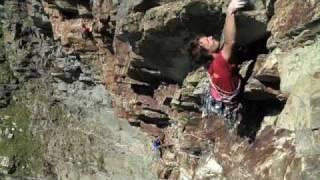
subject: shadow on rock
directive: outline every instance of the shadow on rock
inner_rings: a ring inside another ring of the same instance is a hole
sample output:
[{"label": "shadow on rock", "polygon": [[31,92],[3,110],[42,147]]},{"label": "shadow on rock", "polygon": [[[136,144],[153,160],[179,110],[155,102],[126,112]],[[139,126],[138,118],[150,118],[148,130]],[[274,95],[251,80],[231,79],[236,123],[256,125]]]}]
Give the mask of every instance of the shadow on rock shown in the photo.
[{"label": "shadow on rock", "polygon": [[252,100],[244,98],[243,105],[244,106],[243,113],[243,118],[238,127],[237,132],[240,137],[245,137],[249,138],[249,142],[252,143],[255,139],[258,131],[260,130],[264,117],[268,115],[278,115],[282,110],[286,102],[282,101],[281,101],[276,98],[272,99],[260,100]]}]

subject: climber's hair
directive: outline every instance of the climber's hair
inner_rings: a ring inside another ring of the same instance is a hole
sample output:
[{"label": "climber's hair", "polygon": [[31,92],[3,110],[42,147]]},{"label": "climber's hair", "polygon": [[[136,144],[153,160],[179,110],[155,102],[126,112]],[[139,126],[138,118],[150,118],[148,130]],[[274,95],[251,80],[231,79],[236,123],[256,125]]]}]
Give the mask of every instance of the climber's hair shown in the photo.
[{"label": "climber's hair", "polygon": [[199,41],[200,38],[206,36],[204,35],[198,35],[190,41],[189,46],[188,52],[192,60],[196,61],[197,62],[204,62],[212,59],[212,57],[207,50],[200,46]]}]

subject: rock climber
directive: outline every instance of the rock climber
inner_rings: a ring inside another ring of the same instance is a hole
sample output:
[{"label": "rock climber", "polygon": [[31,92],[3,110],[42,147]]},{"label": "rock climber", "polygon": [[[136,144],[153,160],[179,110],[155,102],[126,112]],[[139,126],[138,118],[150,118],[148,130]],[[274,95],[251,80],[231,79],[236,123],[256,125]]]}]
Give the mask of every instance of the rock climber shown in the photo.
[{"label": "rock climber", "polygon": [[88,27],[83,23],[82,22],[81,30],[82,38],[84,39],[88,39],[92,37],[92,29]]},{"label": "rock climber", "polygon": [[158,137],[154,139],[152,145],[152,149],[155,151],[159,150],[161,146],[161,142],[159,137]]},{"label": "rock climber", "polygon": [[163,153],[163,149],[161,149],[165,146],[164,143],[165,134],[161,133],[160,135],[155,137],[155,139],[153,139],[152,144],[152,150],[157,154],[159,155],[157,155],[161,160]]},{"label": "rock climber", "polygon": [[228,6],[225,20],[223,36],[224,34],[224,42],[222,43],[210,36],[204,36],[202,35],[195,38],[190,44],[189,52],[192,58],[198,60],[209,58],[211,62],[209,66],[207,74],[210,82],[210,86],[202,99],[202,103],[203,116],[217,115],[222,117],[225,119],[225,123],[229,129],[233,128],[235,123],[241,119],[241,109],[242,105],[239,101],[239,94],[241,82],[241,78],[238,72],[238,65],[232,61],[233,48],[235,43],[236,30],[235,17],[235,12],[246,4],[244,0],[232,0]]}]

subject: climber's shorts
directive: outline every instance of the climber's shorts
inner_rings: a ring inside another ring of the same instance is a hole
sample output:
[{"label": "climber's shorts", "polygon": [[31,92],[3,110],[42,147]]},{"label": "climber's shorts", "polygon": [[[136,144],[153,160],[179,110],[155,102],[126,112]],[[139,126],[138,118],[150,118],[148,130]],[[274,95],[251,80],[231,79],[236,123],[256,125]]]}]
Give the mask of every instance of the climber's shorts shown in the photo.
[{"label": "climber's shorts", "polygon": [[212,96],[208,87],[207,89],[201,98],[202,106],[201,111],[202,109],[202,117],[206,117],[206,116],[210,117],[217,116],[221,117],[225,120],[225,124],[226,124],[228,128],[232,128],[237,121],[241,119],[241,114],[242,106],[240,102],[230,102],[228,103],[220,101],[215,100]]}]

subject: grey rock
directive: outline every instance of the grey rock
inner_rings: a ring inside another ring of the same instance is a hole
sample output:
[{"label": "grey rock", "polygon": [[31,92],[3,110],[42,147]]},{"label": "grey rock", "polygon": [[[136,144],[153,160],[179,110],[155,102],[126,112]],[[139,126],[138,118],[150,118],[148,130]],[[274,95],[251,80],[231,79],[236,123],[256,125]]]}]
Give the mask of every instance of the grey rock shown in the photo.
[{"label": "grey rock", "polygon": [[204,157],[200,162],[200,166],[197,168],[196,173],[196,177],[200,179],[203,178],[212,178],[217,179],[221,178],[222,180],[223,174],[222,176],[223,169],[221,165],[215,160],[213,156],[210,156],[205,159]]},{"label": "grey rock", "polygon": [[206,77],[202,79],[197,85],[194,90],[192,94],[193,95],[197,97],[199,97],[204,94],[205,94],[205,93],[208,89],[210,85],[209,79]]},{"label": "grey rock", "polygon": [[8,139],[12,139],[14,136],[14,134],[13,133],[9,133],[7,137]]},{"label": "grey rock", "polygon": [[92,13],[87,7],[83,6],[79,5],[81,6],[78,6],[78,12],[80,16],[91,16],[92,14]]},{"label": "grey rock", "polygon": [[314,44],[307,46],[294,48],[286,52],[277,52],[274,58],[278,59],[279,65],[279,69],[281,81],[281,90],[285,92],[291,92],[296,87],[298,82],[302,79],[320,71],[320,59],[319,55],[320,45],[320,39],[316,38]]},{"label": "grey rock", "polygon": [[78,14],[77,3],[75,1],[67,0],[55,0],[54,2],[58,9],[63,13],[68,13],[66,14],[70,13],[74,15],[77,15]]},{"label": "grey rock", "polygon": [[52,75],[51,76],[56,77],[60,78],[58,77],[63,77],[64,75],[64,73],[62,72],[55,72],[50,74]]},{"label": "grey rock", "polygon": [[9,170],[12,168],[13,164],[13,161],[9,158],[11,157],[4,156],[0,156],[0,172],[4,174],[8,174]]},{"label": "grey rock", "polygon": [[6,107],[9,103],[11,98],[11,94],[14,90],[18,89],[18,85],[14,84],[0,84],[0,107]]},{"label": "grey rock", "polygon": [[248,73],[250,66],[252,66],[253,62],[253,60],[248,60],[250,61],[246,61],[241,64],[241,69],[240,67],[239,73],[242,78],[245,78],[249,76]]},{"label": "grey rock", "polygon": [[0,54],[0,63],[2,63],[6,61],[6,60],[5,56]]},{"label": "grey rock", "polygon": [[58,83],[58,88],[56,88],[60,91],[67,91],[68,88],[66,84],[62,82],[60,83]]},{"label": "grey rock", "polygon": [[17,127],[17,123],[13,122],[12,121],[12,125],[15,127]]},{"label": "grey rock", "polygon": [[52,28],[51,23],[47,16],[39,14],[40,15],[34,16],[32,17],[34,21],[35,25],[36,26],[38,27],[48,35],[51,35],[52,31]]},{"label": "grey rock", "polygon": [[[291,91],[292,95],[290,95],[286,104],[283,110],[280,115],[276,125],[279,127],[291,130],[315,129],[320,128],[320,121],[319,117],[320,109],[320,104],[319,100],[320,98],[319,94],[320,88],[319,83],[320,77],[319,73],[315,73],[310,75],[311,76],[300,77],[294,87],[290,86],[292,89]],[[292,76],[291,84],[295,80]],[[287,81],[283,83],[288,83]]]},{"label": "grey rock", "polygon": [[79,78],[79,82],[80,81],[84,83],[89,85],[93,85],[94,83],[93,79],[90,77],[83,74],[80,74]]},{"label": "grey rock", "polygon": [[[116,34],[119,34],[119,38],[129,43],[132,47],[132,51],[142,57],[144,62],[144,66],[150,69],[155,69],[160,71],[160,75],[177,82],[182,82],[184,78],[190,70],[192,63],[189,58],[184,52],[186,51],[188,42],[193,36],[193,34],[200,32],[214,35],[219,37],[222,31],[224,22],[224,15],[222,11],[223,1],[200,1],[196,2],[192,1],[159,1],[157,6],[146,8],[147,1],[137,1],[135,2],[127,1],[120,4],[118,18],[122,19],[117,25]],[[267,18],[266,13],[268,7],[264,1],[254,1],[255,11],[247,11],[242,13],[237,17],[238,31],[239,35],[237,41],[241,44],[247,44],[252,43],[262,38],[267,34],[266,29]],[[145,8],[135,13],[130,13],[130,9],[134,9],[140,6]],[[128,14],[127,18],[122,18]],[[140,62],[133,62],[132,64],[136,63]]]},{"label": "grey rock", "polygon": [[7,99],[0,99],[0,106],[1,108],[5,107],[9,104],[9,100]]},{"label": "grey rock", "polygon": [[[10,67],[19,80],[20,92],[14,96],[18,103],[25,103],[31,115],[30,119],[32,122],[25,131],[33,135],[42,140],[48,140],[45,145],[49,152],[44,155],[48,162],[48,167],[52,167],[55,172],[50,172],[60,179],[75,179],[79,177],[83,179],[156,179],[151,170],[152,154],[148,138],[137,129],[132,127],[126,121],[120,121],[114,115],[111,96],[102,84],[94,85],[101,75],[94,73],[89,65],[84,64],[76,56],[64,54],[62,46],[52,40],[52,35],[49,31],[48,17],[43,13],[42,1],[37,0],[17,1],[9,1],[5,0],[7,17],[2,20],[7,24],[3,27],[6,34],[6,49],[9,55],[5,63],[10,63]],[[75,1],[57,1],[53,2],[64,15],[71,13],[71,17],[78,12],[77,6],[73,6]],[[17,168],[27,171],[31,166],[23,164]],[[45,180],[47,174],[33,174],[33,175]],[[6,138],[12,132],[7,128],[4,133]],[[29,9],[24,12],[20,12],[20,7]],[[70,161],[81,162],[80,166]],[[52,2],[46,1],[50,6],[54,6]],[[89,87],[87,82],[94,82]],[[24,28],[31,25],[30,29]],[[22,128],[17,128],[20,133]],[[59,109],[56,113],[52,111]],[[23,34],[19,30],[24,30]],[[16,160],[20,160],[18,155]],[[55,73],[51,74],[48,70]],[[22,97],[18,96],[21,92]]]},{"label": "grey rock", "polygon": [[299,157],[318,156],[320,155],[320,132],[319,130],[315,130],[313,131],[310,129],[305,129],[303,130],[297,130],[296,133],[296,148],[298,156]]},{"label": "grey rock", "polygon": [[316,180],[320,177],[319,164],[320,160],[319,156],[312,156],[308,157],[301,157],[303,158],[298,157],[293,160],[288,167],[284,177],[286,179],[301,179]]},{"label": "grey rock", "polygon": [[266,86],[257,79],[255,78],[250,78],[245,86],[244,93],[245,98],[250,100],[261,101],[270,100],[275,99],[275,95],[271,94],[265,90],[266,88]]},{"label": "grey rock", "polygon": [[9,133],[9,128],[5,128],[4,133],[4,134],[6,137]]}]

